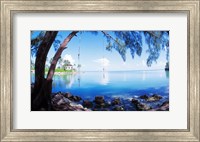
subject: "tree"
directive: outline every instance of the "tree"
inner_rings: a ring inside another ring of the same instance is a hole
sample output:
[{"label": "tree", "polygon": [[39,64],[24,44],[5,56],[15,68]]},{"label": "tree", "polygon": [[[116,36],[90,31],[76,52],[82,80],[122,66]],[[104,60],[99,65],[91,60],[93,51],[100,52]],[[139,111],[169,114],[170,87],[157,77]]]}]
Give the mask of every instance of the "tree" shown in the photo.
[{"label": "tree", "polygon": [[165,71],[169,71],[169,62],[167,62],[165,66]]},{"label": "tree", "polygon": [[70,66],[71,64],[69,60],[64,60],[63,63],[63,69],[65,70],[67,66]]},{"label": "tree", "polygon": [[31,69],[34,69],[35,64],[34,63],[31,59]]},{"label": "tree", "polygon": [[50,65],[52,63],[53,59],[54,58],[50,58],[49,63]]},{"label": "tree", "polygon": [[63,60],[61,57],[58,61],[60,69],[61,67],[62,69]]},{"label": "tree", "polygon": [[[46,32],[43,38],[39,38],[41,39],[37,41],[42,43],[34,47],[39,49],[37,49],[37,50],[35,66],[35,79],[34,90],[32,94],[31,95],[31,109],[34,110],[39,110],[40,108],[44,108],[48,110],[50,110],[50,97],[52,86],[52,79],[55,71],[56,65],[61,56],[61,54],[70,40],[76,35],[77,31],[74,31],[68,35],[58,49],[54,56],[52,61],[46,78],[44,78],[45,72],[45,64],[48,52],[55,39],[58,32],[59,31],[56,31],[52,32]],[[31,40],[31,43],[33,43],[36,45],[37,42],[32,42]]]},{"label": "tree", "polygon": [[[46,102],[46,99],[42,99],[45,97],[41,97],[43,98],[39,100],[41,101],[35,102],[38,100],[39,96],[44,96],[42,95],[41,94],[42,90],[45,79],[44,77],[45,71],[45,64],[47,57],[47,55],[52,44],[53,43],[58,32],[59,31],[48,31],[45,33],[42,32],[38,35],[40,36],[33,39],[31,39],[31,50],[32,55],[35,54],[36,54],[35,69],[35,80],[33,93],[31,95],[31,107],[33,110],[37,110],[41,105],[44,102],[42,101]],[[35,107],[36,105],[36,109]],[[45,103],[44,104],[45,106]]]},{"label": "tree", "polygon": [[[68,44],[73,37],[77,36],[77,33],[83,33],[85,32],[73,31],[64,39],[62,43],[58,40],[55,39],[58,32],[46,32],[44,36],[41,33],[35,42],[30,41],[36,45],[39,45],[37,50],[35,68],[37,75],[35,73],[35,80],[36,80],[34,88],[34,98],[32,102],[32,110],[37,110],[43,108],[50,110],[50,97],[52,86],[52,79],[55,71],[56,65],[58,61],[61,57],[62,52],[66,49]],[[108,51],[112,51],[112,49],[116,50],[121,56],[124,61],[126,61],[126,54],[128,49],[133,59],[136,53],[136,55],[140,56],[142,52],[142,36],[144,36],[145,40],[148,45],[148,50],[149,56],[147,60],[147,65],[149,66],[159,58],[160,51],[169,48],[169,31],[116,31],[111,33],[109,32],[101,31],[99,32],[90,32],[94,34],[102,33],[107,40],[107,44],[106,48]],[[46,79],[44,77],[44,69],[43,65],[46,61],[47,55],[52,44],[57,48],[56,52],[51,63]]]}]

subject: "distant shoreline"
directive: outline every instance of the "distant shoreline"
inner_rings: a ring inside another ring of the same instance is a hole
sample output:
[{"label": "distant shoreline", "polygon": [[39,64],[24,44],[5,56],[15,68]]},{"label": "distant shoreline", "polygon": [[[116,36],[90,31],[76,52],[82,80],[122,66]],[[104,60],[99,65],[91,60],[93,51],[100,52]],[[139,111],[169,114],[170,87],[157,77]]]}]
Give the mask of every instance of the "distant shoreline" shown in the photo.
[{"label": "distant shoreline", "polygon": [[[170,70],[160,69],[156,69],[154,70],[131,70],[117,71],[80,71],[81,73],[86,72],[131,72],[144,71],[168,71]],[[74,73],[75,74],[79,72],[75,71],[55,71],[55,74],[61,74],[70,73]],[[35,72],[35,70],[31,70],[31,72]],[[44,72],[47,73],[47,71]]]},{"label": "distant shoreline", "polygon": [[[74,71],[55,71],[54,74],[56,75],[69,74],[76,74],[78,72]],[[36,71],[31,69],[31,73],[36,73],[34,72]],[[45,70],[45,74],[47,74],[49,72]]]}]

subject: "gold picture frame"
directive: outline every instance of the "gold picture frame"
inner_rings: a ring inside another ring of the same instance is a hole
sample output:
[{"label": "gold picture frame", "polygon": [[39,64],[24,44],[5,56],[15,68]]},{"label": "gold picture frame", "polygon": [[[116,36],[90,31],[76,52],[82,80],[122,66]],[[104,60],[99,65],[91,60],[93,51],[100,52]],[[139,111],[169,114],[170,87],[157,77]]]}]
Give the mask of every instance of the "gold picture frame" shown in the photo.
[{"label": "gold picture frame", "polygon": [[[200,69],[199,65],[200,57],[200,39],[199,32],[200,22],[199,24],[200,16],[200,0],[171,0],[167,1],[163,0],[128,0],[120,1],[108,0],[100,1],[93,0],[89,1],[81,0],[70,0],[72,1],[64,0],[48,1],[26,0],[21,0],[17,1],[13,0],[0,0],[1,4],[1,24],[0,61],[0,82],[1,90],[0,99],[1,113],[0,126],[1,136],[0,141],[74,141],[200,141],[200,129],[199,125],[200,111],[199,103],[200,99],[199,87],[200,77],[199,79]],[[182,12],[187,13],[188,25],[188,32],[187,58],[188,66],[187,70],[188,76],[187,82],[188,90],[188,128],[183,130],[162,130],[158,129],[154,130],[136,130],[134,129],[112,130],[58,130],[44,129],[38,130],[17,130],[13,129],[12,103],[13,99],[13,68],[12,59],[13,54],[12,39],[13,41],[12,32],[13,20],[12,20],[14,13],[19,13],[38,12],[44,13],[51,12],[102,12],[100,13],[109,12],[138,12],[142,13],[146,12],[161,13],[165,12],[176,13],[180,13]]]}]

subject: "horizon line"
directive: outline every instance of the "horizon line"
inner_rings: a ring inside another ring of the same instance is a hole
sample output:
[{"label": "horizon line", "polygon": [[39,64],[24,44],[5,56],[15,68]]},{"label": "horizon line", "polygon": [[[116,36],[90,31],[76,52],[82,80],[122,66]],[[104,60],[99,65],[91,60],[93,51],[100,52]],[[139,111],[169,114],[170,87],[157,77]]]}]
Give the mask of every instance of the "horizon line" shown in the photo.
[{"label": "horizon line", "polygon": [[105,71],[101,70],[95,70],[91,71],[93,70],[83,71],[79,71],[82,72],[108,72],[121,71],[153,71],[164,70],[166,69],[152,69],[150,70],[109,70]]}]

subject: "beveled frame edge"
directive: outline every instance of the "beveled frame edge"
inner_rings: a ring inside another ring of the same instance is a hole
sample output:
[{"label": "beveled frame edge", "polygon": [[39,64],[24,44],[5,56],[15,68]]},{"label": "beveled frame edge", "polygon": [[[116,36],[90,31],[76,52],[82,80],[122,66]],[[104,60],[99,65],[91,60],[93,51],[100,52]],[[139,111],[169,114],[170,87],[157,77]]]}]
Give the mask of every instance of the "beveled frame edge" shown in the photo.
[{"label": "beveled frame edge", "polygon": [[[3,141],[199,141],[199,84],[199,36],[199,19],[200,21],[199,12],[199,0],[192,0],[176,1],[172,0],[168,1],[161,0],[139,1],[135,0],[121,1],[111,1],[107,0],[103,1],[55,1],[1,1],[1,38],[0,59],[1,57],[0,71],[1,79],[0,77],[1,92],[0,96],[1,108],[1,117],[0,121],[1,127],[1,135],[0,140]],[[12,87],[12,15],[17,12],[89,12],[187,12],[188,18],[188,61],[188,95],[188,108],[189,112],[188,121],[188,130],[172,130],[168,131],[164,130],[123,130],[119,131],[113,130],[69,130],[71,131],[61,130],[13,130],[12,125],[12,96],[13,92]]]}]

